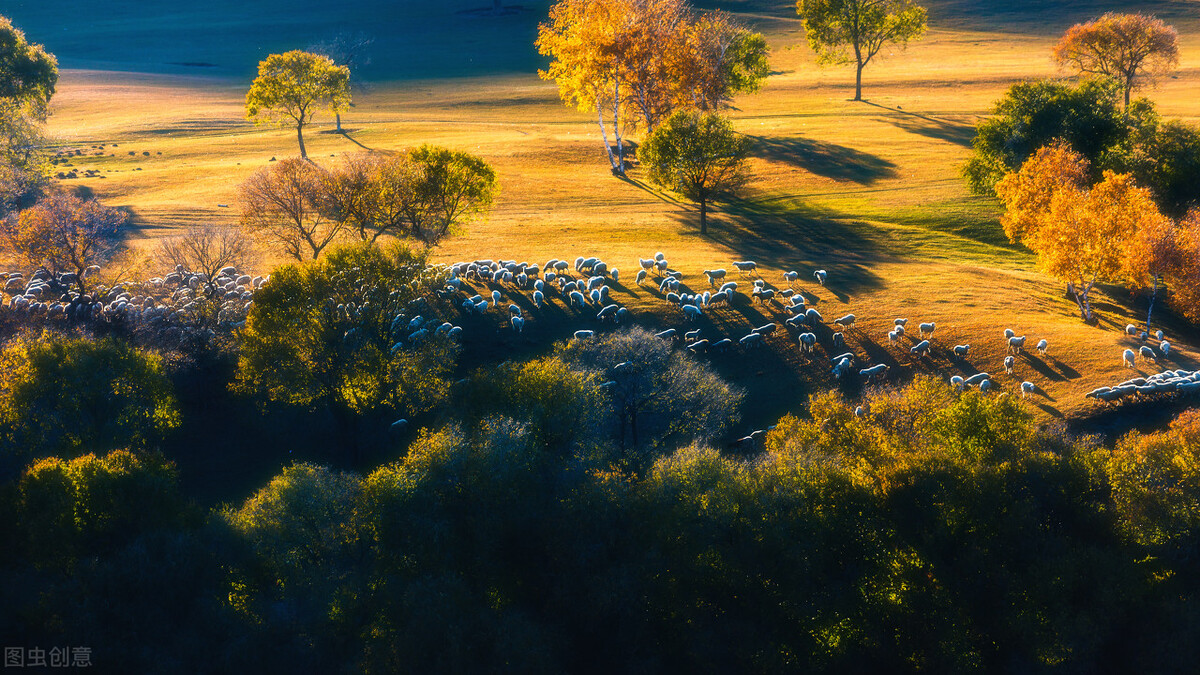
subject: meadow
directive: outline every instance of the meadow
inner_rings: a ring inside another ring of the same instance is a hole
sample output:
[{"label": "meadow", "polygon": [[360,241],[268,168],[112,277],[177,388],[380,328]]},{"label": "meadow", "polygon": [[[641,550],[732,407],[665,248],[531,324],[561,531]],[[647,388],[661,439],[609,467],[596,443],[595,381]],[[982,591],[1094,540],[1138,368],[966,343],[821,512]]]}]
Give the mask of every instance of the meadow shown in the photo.
[{"label": "meadow", "polygon": [[[134,243],[145,250],[192,222],[236,223],[238,183],[256,169],[295,153],[293,132],[256,128],[244,119],[244,96],[258,59],[273,51],[301,47],[338,30],[362,30],[377,38],[353,108],[343,119],[347,135],[331,134],[332,119],[324,118],[306,134],[310,156],[322,164],[350,151],[402,149],[427,142],[467,150],[485,158],[498,172],[501,193],[492,212],[434,250],[437,261],[501,258],[536,261],[598,255],[625,272],[617,299],[628,305],[639,323],[657,329],[682,325],[682,318],[653,287],[630,283],[637,259],[661,250],[694,288],[705,286],[700,270],[756,259],[766,280],[782,286],[781,272],[799,270],[798,290],[829,319],[851,312],[859,317],[848,342],[873,362],[891,364],[890,379],[904,381],[914,372],[1003,374],[1004,328],[1051,342],[1049,356],[1023,355],[1014,376],[997,375],[1001,388],[1016,392],[1022,379],[1039,386],[1034,404],[1046,424],[1066,420],[1085,430],[1098,408],[1084,393],[1127,377],[1119,356],[1130,343],[1122,328],[1143,318],[1145,301],[1116,286],[1101,293],[1098,326],[1085,325],[1060,283],[1037,272],[1032,254],[1007,242],[998,224],[999,203],[970,194],[959,175],[977,122],[1012,82],[1057,75],[1048,55],[1054,40],[1071,24],[1112,8],[1153,10],[1181,31],[1182,67],[1146,93],[1164,116],[1199,122],[1200,10],[1188,2],[1003,3],[938,1],[930,3],[930,32],[906,51],[890,53],[867,69],[863,102],[852,102],[853,69],[817,67],[790,2],[718,2],[769,37],[772,72],[761,93],[737,98],[731,114],[737,129],[753,139],[752,181],[738,201],[719,206],[706,237],[697,234],[695,209],[650,186],[635,169],[627,181],[610,176],[592,116],[562,106],[554,85],[536,78],[541,61],[531,43],[548,3],[514,6],[503,17],[477,12],[478,0],[381,9],[367,2],[348,9],[320,3],[208,3],[187,13],[165,14],[132,1],[108,3],[61,18],[53,3],[21,2],[5,12],[56,55],[64,68],[49,128],[59,150],[81,150],[70,167],[93,174],[70,181],[133,213]],[[786,412],[803,412],[808,393],[836,386],[824,356],[800,357],[792,340],[775,336],[757,353],[713,357],[719,372],[749,390],[743,431],[764,427]],[[468,337],[464,368],[537,353],[595,319],[551,312],[533,318],[522,336],[498,328]],[[743,304],[709,313],[700,326],[711,336],[739,337],[754,326],[787,317],[780,310]],[[918,363],[886,341],[893,316],[937,323],[934,354]],[[1197,333],[1164,312],[1160,320],[1174,346],[1169,362],[1137,365],[1142,374],[1169,367],[1200,368]],[[973,345],[964,363],[951,358],[952,345]],[[830,271],[827,286],[816,285],[810,273],[819,267]],[[259,262],[263,270],[283,261],[269,256]]]}]

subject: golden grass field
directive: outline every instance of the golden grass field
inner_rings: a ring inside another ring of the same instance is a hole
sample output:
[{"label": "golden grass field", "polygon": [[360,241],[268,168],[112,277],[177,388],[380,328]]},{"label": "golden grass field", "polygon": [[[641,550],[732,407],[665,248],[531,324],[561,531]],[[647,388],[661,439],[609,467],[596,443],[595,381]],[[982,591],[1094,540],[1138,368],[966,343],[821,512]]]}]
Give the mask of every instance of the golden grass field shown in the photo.
[{"label": "golden grass field", "polygon": [[[310,156],[319,163],[360,149],[393,150],[427,142],[468,150],[486,158],[497,170],[502,192],[491,214],[434,250],[437,261],[504,257],[535,261],[595,254],[622,270],[623,291],[616,295],[648,327],[681,326],[683,318],[651,288],[632,284],[637,259],[662,250],[694,289],[705,285],[700,270],[726,266],[733,260],[756,259],[766,280],[781,286],[780,272],[796,268],[802,275],[797,286],[829,320],[851,311],[859,317],[848,342],[871,361],[892,363],[891,379],[902,379],[918,369],[948,375],[986,369],[1010,392],[1027,378],[1041,388],[1034,404],[1047,421],[1088,415],[1098,407],[1083,394],[1129,376],[1121,364],[1125,324],[1144,318],[1144,302],[1117,288],[1099,298],[1100,325],[1084,325],[1058,282],[1037,273],[1032,255],[1007,244],[998,226],[999,204],[969,194],[957,171],[968,155],[973,125],[1013,81],[1056,75],[1047,54],[1057,34],[1087,14],[1056,13],[972,21],[971,3],[937,3],[926,39],[867,68],[863,103],[852,103],[852,68],[817,68],[798,22],[781,11],[743,15],[769,36],[774,72],[760,94],[739,98],[731,113],[738,129],[756,140],[750,187],[739,202],[718,208],[707,238],[697,234],[694,209],[646,185],[635,170],[629,182],[611,178],[592,116],[562,106],[554,87],[531,72],[376,83],[343,119],[350,138],[326,133],[333,121],[323,119],[306,133]],[[74,167],[100,170],[103,178],[77,179],[106,201],[133,211],[136,245],[146,248],[190,222],[236,222],[238,183],[253,170],[296,152],[294,132],[255,128],[242,117],[247,79],[65,69],[49,129],[61,147],[84,149]],[[802,411],[809,391],[833,385],[825,353],[814,359],[799,356],[793,339],[775,334],[761,353],[713,357],[722,373],[749,389],[746,427],[768,424],[785,411]],[[1164,115],[1200,123],[1200,5],[1157,2],[1181,32],[1182,68],[1149,94]],[[544,350],[549,341],[596,322],[556,310],[533,318],[519,339],[506,330],[476,334],[477,362]],[[888,347],[886,333],[897,316],[937,323],[934,357],[913,365],[906,351]],[[740,337],[753,325],[786,318],[781,311],[743,304],[711,312],[701,325],[709,337]],[[1175,347],[1168,367],[1200,368],[1200,334],[1157,310]],[[1050,342],[1050,356],[1020,358],[1015,378],[1003,375],[1005,327]],[[967,363],[954,363],[948,351],[960,342],[973,345]],[[828,287],[816,286],[810,273],[820,267],[830,271]],[[1153,364],[1139,364],[1139,372],[1157,372]]]}]

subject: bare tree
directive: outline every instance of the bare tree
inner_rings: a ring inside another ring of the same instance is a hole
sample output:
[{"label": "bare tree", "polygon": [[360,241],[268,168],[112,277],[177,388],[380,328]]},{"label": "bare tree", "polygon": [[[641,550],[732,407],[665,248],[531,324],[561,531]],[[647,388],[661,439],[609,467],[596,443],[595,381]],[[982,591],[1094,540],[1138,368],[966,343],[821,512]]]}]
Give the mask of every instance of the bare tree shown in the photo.
[{"label": "bare tree", "polygon": [[155,252],[155,258],[162,266],[201,275],[209,282],[219,275],[221,269],[231,266],[243,269],[254,260],[255,254],[252,240],[237,228],[207,224],[189,226],[183,234],[165,239],[158,246]]},{"label": "bare tree", "polygon": [[343,223],[325,216],[321,204],[323,192],[324,170],[309,161],[298,158],[289,158],[269,167],[262,168],[241,185],[242,212],[241,224],[251,234],[278,247],[291,257],[302,262],[307,255],[316,260],[325,248],[339,237],[344,227]]}]

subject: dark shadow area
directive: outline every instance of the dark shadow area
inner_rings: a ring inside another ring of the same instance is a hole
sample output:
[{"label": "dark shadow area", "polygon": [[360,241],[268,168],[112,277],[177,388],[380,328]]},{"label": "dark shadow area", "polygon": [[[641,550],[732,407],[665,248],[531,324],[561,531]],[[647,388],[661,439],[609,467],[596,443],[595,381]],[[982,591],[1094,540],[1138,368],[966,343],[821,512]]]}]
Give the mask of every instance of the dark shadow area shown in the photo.
[{"label": "dark shadow area", "polygon": [[1052,381],[1066,381],[1068,377],[1055,371],[1043,360],[1026,351],[1022,352],[1021,356],[1026,364],[1032,369],[1044,377]]},{"label": "dark shadow area", "polygon": [[969,148],[975,136],[975,126],[966,123],[943,119],[887,106],[869,101],[862,101],[866,104],[896,114],[883,117],[886,121],[903,130],[929,138],[943,141]]},{"label": "dark shadow area", "polygon": [[752,141],[750,153],[755,157],[788,164],[828,178],[868,185],[879,179],[893,177],[897,172],[897,167],[893,162],[872,154],[837,144],[798,137],[781,138],[747,135]]}]

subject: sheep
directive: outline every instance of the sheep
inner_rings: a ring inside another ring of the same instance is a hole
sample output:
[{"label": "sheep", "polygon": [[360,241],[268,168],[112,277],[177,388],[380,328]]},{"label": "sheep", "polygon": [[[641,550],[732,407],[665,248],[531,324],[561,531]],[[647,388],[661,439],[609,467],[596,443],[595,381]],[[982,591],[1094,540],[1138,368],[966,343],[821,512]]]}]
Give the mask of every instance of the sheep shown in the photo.
[{"label": "sheep", "polygon": [[919,356],[927,354],[930,348],[930,341],[926,339],[920,342],[910,349],[910,354],[917,356]]},{"label": "sheep", "polygon": [[533,301],[536,307],[540,309],[544,307],[545,302],[544,293],[540,290],[535,290],[533,294]]},{"label": "sheep", "polygon": [[681,308],[684,314],[685,320],[690,321],[695,321],[703,314],[702,310],[697,306],[688,304],[690,305],[683,305]]},{"label": "sheep", "polygon": [[668,270],[669,263],[665,259],[656,262],[656,269],[660,274]]},{"label": "sheep", "polygon": [[894,318],[894,325],[898,327],[906,327],[908,320],[907,318]]},{"label": "sheep", "polygon": [[408,424],[408,420],[402,418],[392,422],[389,429],[393,432],[399,432],[406,428]]},{"label": "sheep", "polygon": [[1143,360],[1156,361],[1156,355],[1153,349],[1147,346],[1141,346],[1139,350],[1139,355]]},{"label": "sheep", "polygon": [[586,299],[582,292],[576,291],[571,291],[569,294],[569,304],[573,306],[577,306],[582,309],[586,304]]},{"label": "sheep", "polygon": [[603,299],[602,292],[598,289],[592,289],[588,295],[590,302],[595,305],[601,303]]},{"label": "sheep", "polygon": [[808,308],[805,313],[805,320],[810,325],[815,325],[823,322],[823,318],[819,312],[814,308]]},{"label": "sheep", "polygon": [[824,286],[826,282],[827,274],[826,270],[820,269],[815,271],[813,276],[820,285]]},{"label": "sheep", "polygon": [[739,344],[748,349],[760,346],[763,344],[763,335],[756,332],[752,332],[739,339]]},{"label": "sheep", "polygon": [[1022,354],[1027,336],[1023,336],[1017,337],[1015,336],[1008,339],[1008,350],[1010,354]]},{"label": "sheep", "polygon": [[686,346],[687,350],[697,354],[706,351],[710,341],[706,339],[701,339]]},{"label": "sheep", "polygon": [[610,278],[612,278],[614,282],[619,282],[620,271],[616,268],[614,268],[609,271]]},{"label": "sheep", "polygon": [[866,409],[862,406],[856,406],[854,413],[856,417],[860,418],[865,416],[867,413]]},{"label": "sheep", "polygon": [[573,337],[578,340],[592,339],[596,333],[592,330],[578,330],[574,332]]},{"label": "sheep", "polygon": [[657,252],[654,257],[655,262],[661,262],[665,260],[665,255],[661,252]]},{"label": "sheep", "polygon": [[724,279],[727,273],[725,269],[716,269],[714,270],[704,270],[703,273],[708,279],[710,286],[715,287],[716,285],[716,281]]},{"label": "sheep", "polygon": [[773,301],[776,291],[772,289],[756,290],[753,295],[756,300],[761,303],[769,303]]},{"label": "sheep", "polygon": [[614,322],[619,324],[628,319],[629,314],[629,310],[624,307],[620,307],[616,312],[614,318]]},{"label": "sheep", "polygon": [[1137,327],[1133,324],[1127,324],[1125,331],[1128,336],[1136,336],[1139,332]]},{"label": "sheep", "polygon": [[882,376],[887,372],[888,368],[887,364],[878,364],[858,371],[860,375],[869,379],[874,380]]},{"label": "sheep", "polygon": [[790,271],[783,273],[783,279],[790,285],[797,280],[799,276],[798,272],[794,271]]},{"label": "sheep", "polygon": [[615,304],[610,304],[601,309],[601,311],[596,315],[597,321],[604,321],[610,318],[615,318],[616,311],[620,308]]},{"label": "sheep", "polygon": [[1010,328],[1006,328],[1004,331],[1004,336],[1006,340],[1012,338],[1016,335],[1014,330]]},{"label": "sheep", "polygon": [[736,292],[739,284],[735,281],[725,282],[719,289],[718,292],[724,293],[727,292]]},{"label": "sheep", "polygon": [[521,316],[513,316],[510,318],[510,322],[513,329],[517,334],[523,333],[523,329],[525,321]]},{"label": "sheep", "polygon": [[655,338],[656,337],[667,340],[673,340],[677,335],[677,330],[673,328],[670,328],[655,334]]},{"label": "sheep", "polygon": [[1155,334],[1156,339],[1160,341],[1164,341],[1164,334],[1162,330],[1157,330]]},{"label": "sheep", "polygon": [[757,271],[757,263],[753,261],[735,261],[731,264],[744,275],[747,275],[748,273]]},{"label": "sheep", "polygon": [[988,372],[980,372],[966,378],[964,382],[969,386],[976,385],[991,378]]},{"label": "sheep", "polygon": [[515,304],[510,304],[508,309],[510,315],[521,316],[522,312],[521,308]]},{"label": "sheep", "polygon": [[832,334],[832,344],[835,349],[840,349],[845,348],[845,341],[844,336],[841,332]]},{"label": "sheep", "polygon": [[570,267],[570,263],[566,261],[557,261],[554,266],[555,272],[560,275],[566,274]]},{"label": "sheep", "polygon": [[953,352],[956,358],[961,359],[965,358],[968,354],[970,348],[970,344],[965,344],[961,345],[957,345],[953,347]]},{"label": "sheep", "polygon": [[888,332],[889,345],[895,345],[899,340],[902,334],[902,333],[897,330],[893,330]]},{"label": "sheep", "polygon": [[501,293],[497,290],[493,290],[491,294],[492,300],[492,304],[498,307],[501,297]]},{"label": "sheep", "polygon": [[1036,348],[1040,356],[1045,357],[1047,353],[1048,349],[1048,340],[1042,339],[1037,343]]},{"label": "sheep", "polygon": [[[1169,356],[1170,348],[1170,344],[1167,340],[1162,340],[1159,345],[1160,350],[1165,358],[1166,357]],[[1158,335],[1161,336],[1163,332],[1159,331]]]},{"label": "sheep", "polygon": [[782,298],[789,299],[795,294],[795,290],[791,288],[786,288],[788,289],[783,289],[778,291],[778,293]]},{"label": "sheep", "polygon": [[960,392],[964,391],[965,385],[965,381],[963,377],[957,375],[950,377],[950,384],[956,388]]},{"label": "sheep", "polygon": [[853,366],[852,359],[843,359],[835,365],[832,371],[833,375],[837,378],[840,378],[848,372]]},{"label": "sheep", "polygon": [[638,271],[635,276],[635,280],[636,284],[640,286],[647,278],[647,273],[644,269]]},{"label": "sheep", "polygon": [[789,318],[784,321],[785,325],[798,329],[799,329],[805,318],[803,313],[799,313]]},{"label": "sheep", "polygon": [[768,335],[774,332],[777,328],[777,323],[770,323],[765,325],[754,328],[752,332],[763,335]]},{"label": "sheep", "polygon": [[800,343],[802,352],[811,352],[814,350],[817,340],[816,334],[809,332],[805,332],[798,335],[798,339]]},{"label": "sheep", "polygon": [[1010,355],[1005,357],[1004,362],[1005,369],[1007,374],[1012,375],[1014,372],[1015,361],[1015,357]]},{"label": "sheep", "polygon": [[854,314],[848,314],[844,316],[834,320],[834,324],[844,329],[849,327],[854,324],[856,318]]},{"label": "sheep", "polygon": [[591,268],[592,274],[599,276],[604,276],[609,274],[608,267],[606,263],[597,261]]},{"label": "sheep", "polygon": [[1021,393],[1023,399],[1029,394],[1036,392],[1036,385],[1029,381],[1023,381],[1020,386],[1021,386]]},{"label": "sheep", "polygon": [[926,323],[919,323],[919,333],[920,337],[924,338],[930,336],[934,333],[936,326],[935,322],[930,322]]},{"label": "sheep", "polygon": [[685,342],[693,342],[699,339],[702,333],[701,329],[694,329],[696,330],[689,331],[685,333],[684,338]]},{"label": "sheep", "polygon": [[1135,354],[1132,349],[1125,349],[1123,352],[1123,364],[1125,367],[1134,368],[1135,366]]},{"label": "sheep", "polygon": [[993,386],[991,379],[986,379],[979,383],[979,388],[980,392],[985,394],[989,392]]},{"label": "sheep", "polygon": [[648,272],[655,267],[655,259],[643,259],[639,258],[639,264],[643,272]]}]

